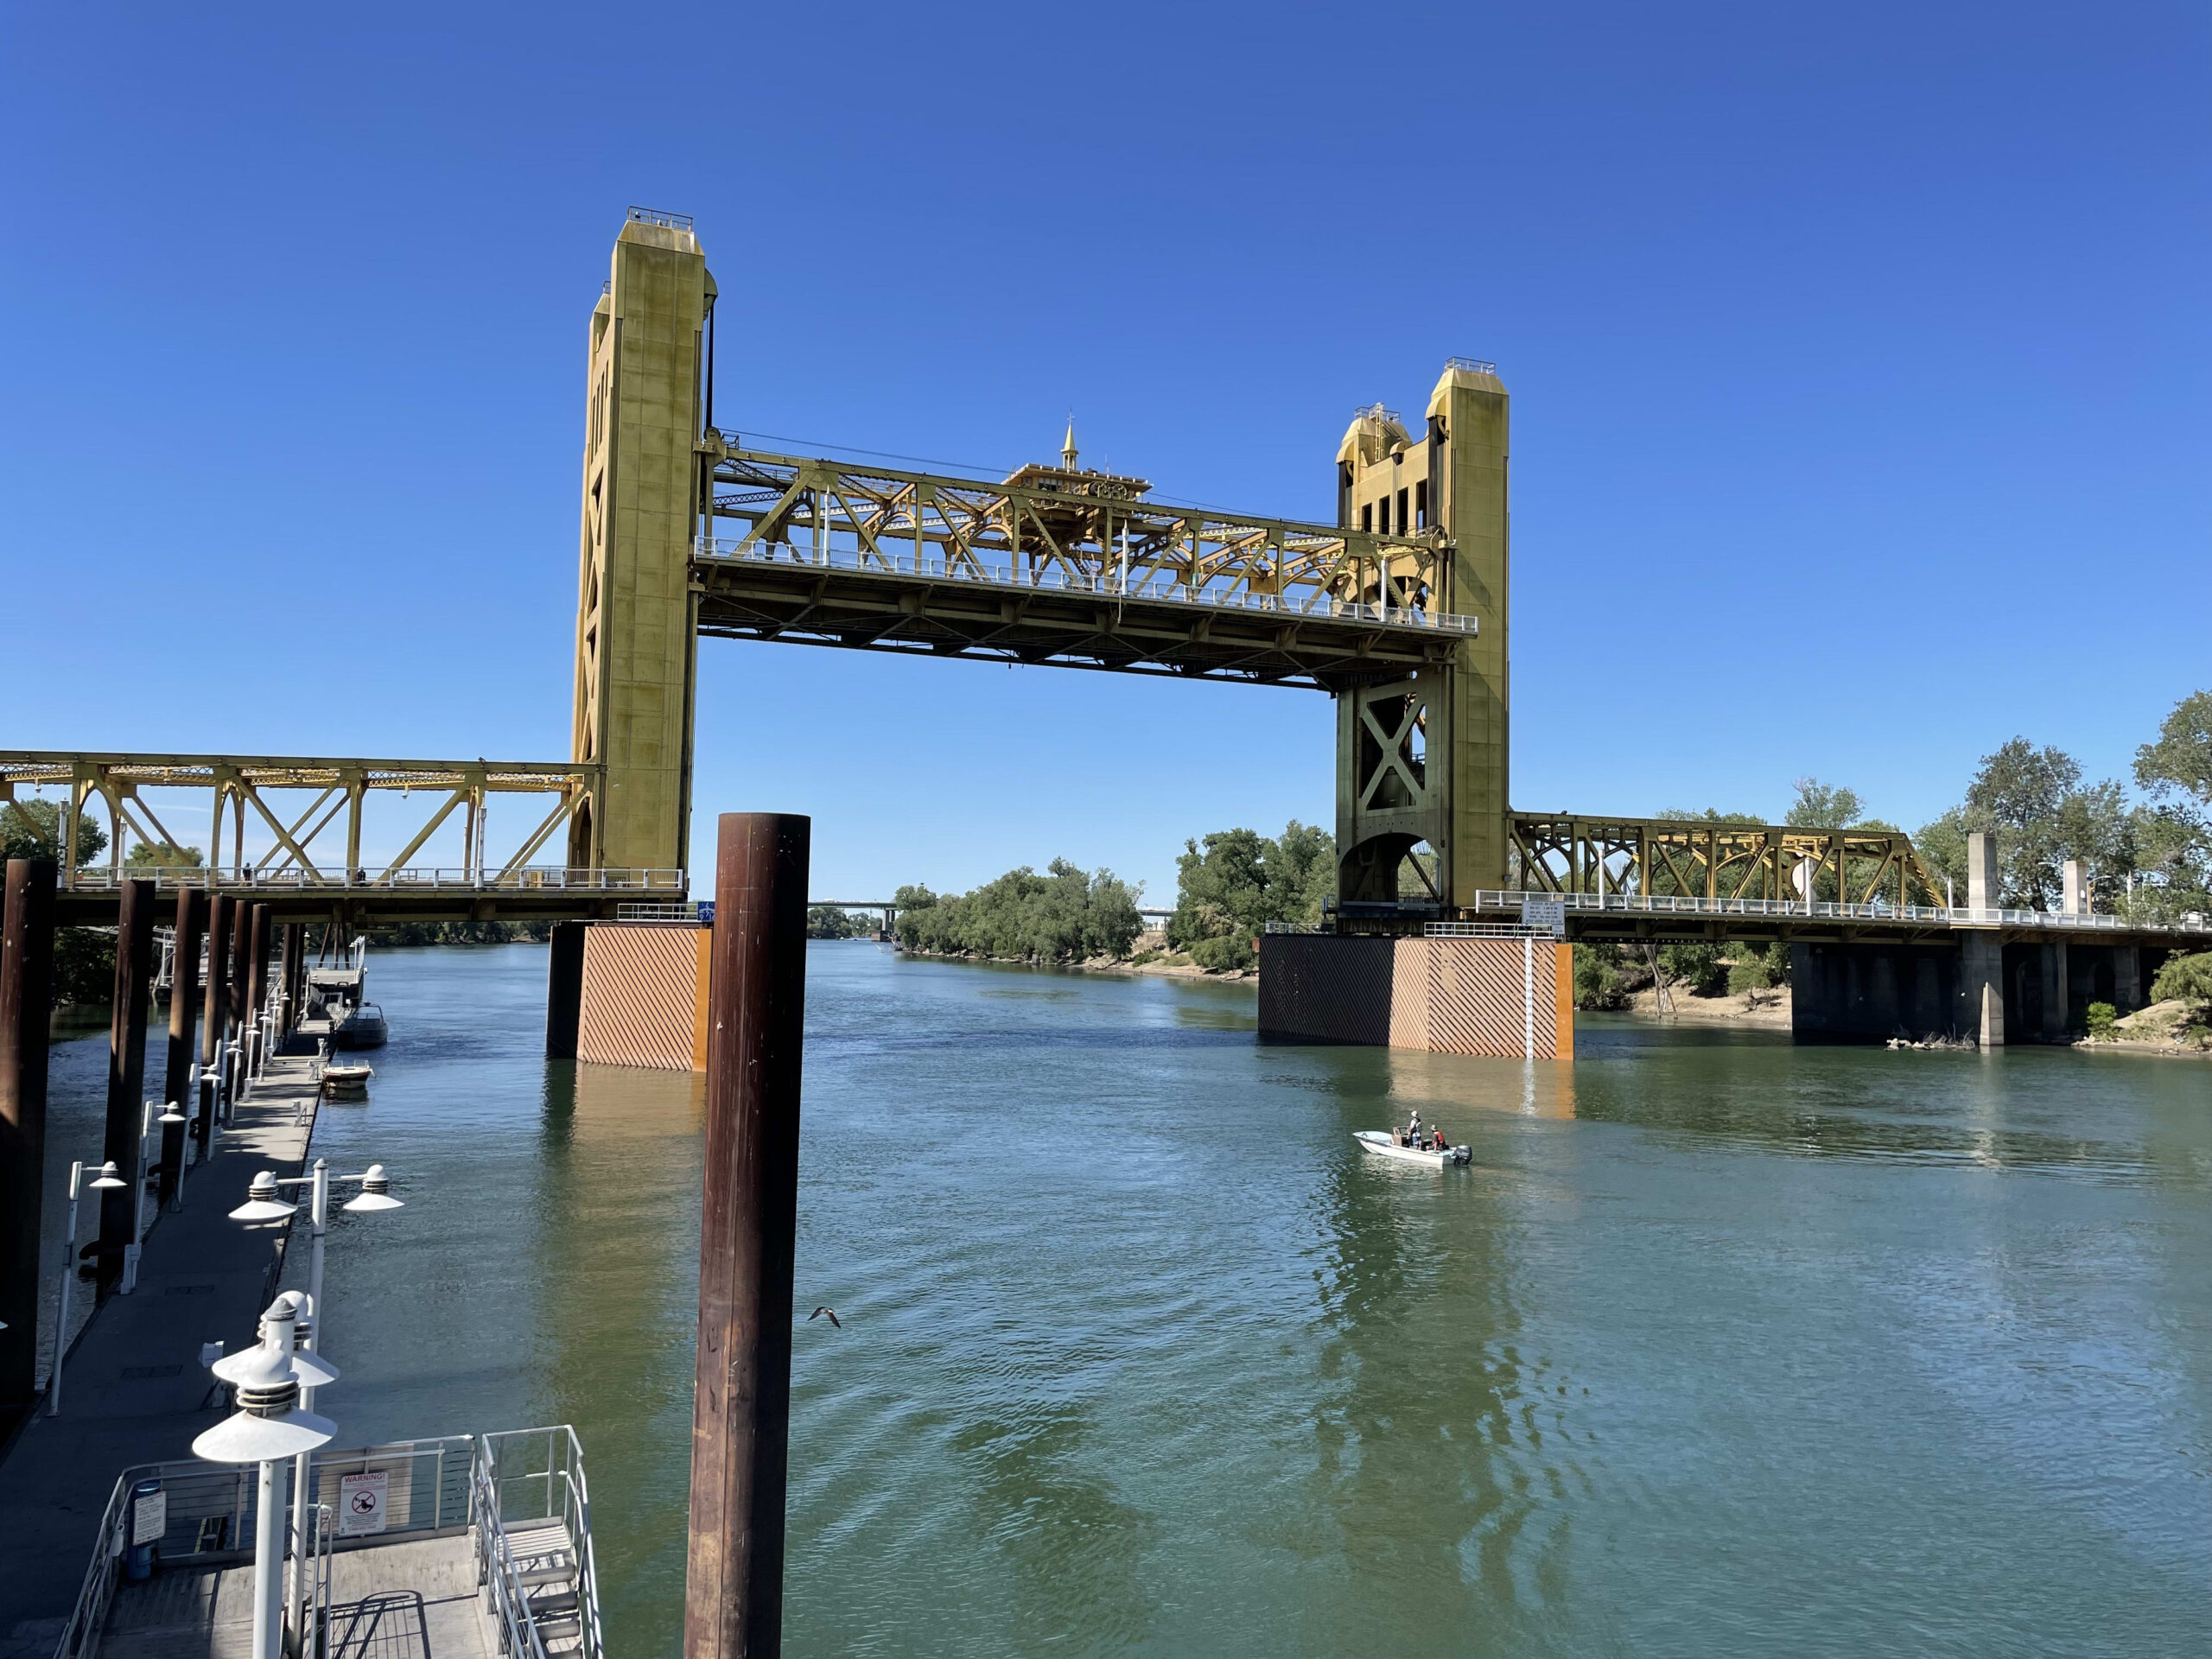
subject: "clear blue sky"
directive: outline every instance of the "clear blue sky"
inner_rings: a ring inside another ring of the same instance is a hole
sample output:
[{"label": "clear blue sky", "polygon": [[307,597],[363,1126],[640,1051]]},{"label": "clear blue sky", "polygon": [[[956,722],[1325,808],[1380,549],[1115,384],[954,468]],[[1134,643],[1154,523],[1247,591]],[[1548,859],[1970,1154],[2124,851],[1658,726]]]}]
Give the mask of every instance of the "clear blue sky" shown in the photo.
[{"label": "clear blue sky", "polygon": [[[1978,756],[2018,733],[2118,775],[2177,698],[2212,683],[2208,201],[2212,15],[2201,6],[1507,7],[726,8],[14,8],[1,60],[9,366],[0,411],[6,745],[538,758],[567,753],[585,321],[626,204],[691,213],[723,293],[718,414],[740,429],[1003,467],[1050,454],[1072,407],[1084,450],[1186,499],[1318,517],[1332,511],[1332,451],[1355,404],[1418,408],[1447,353],[1495,358],[1514,398],[1514,798],[1522,807],[1636,813],[1688,804],[1777,813],[1802,773],[1847,785],[1910,827],[1956,799]],[[1173,892],[1173,853],[1188,834],[1332,816],[1332,708],[1321,696],[709,640],[702,648],[700,806],[815,815],[817,893],[969,882],[1060,853]]]}]

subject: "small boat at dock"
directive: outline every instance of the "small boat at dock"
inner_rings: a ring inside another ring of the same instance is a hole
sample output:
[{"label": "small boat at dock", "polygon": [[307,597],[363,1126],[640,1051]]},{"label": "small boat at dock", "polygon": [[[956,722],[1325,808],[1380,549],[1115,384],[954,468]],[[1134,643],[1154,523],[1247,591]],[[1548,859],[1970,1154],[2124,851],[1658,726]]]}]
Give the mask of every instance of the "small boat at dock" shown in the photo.
[{"label": "small boat at dock", "polygon": [[374,1074],[372,1067],[365,1065],[335,1065],[324,1066],[321,1077],[321,1091],[324,1098],[339,1101],[366,1101],[368,1094],[367,1084]]},{"label": "small boat at dock", "polygon": [[1364,1152],[1440,1169],[1448,1164],[1464,1166],[1471,1161],[1471,1146],[1466,1145],[1452,1146],[1441,1151],[1428,1150],[1401,1145],[1391,1132],[1377,1130],[1356,1131],[1355,1138]]}]

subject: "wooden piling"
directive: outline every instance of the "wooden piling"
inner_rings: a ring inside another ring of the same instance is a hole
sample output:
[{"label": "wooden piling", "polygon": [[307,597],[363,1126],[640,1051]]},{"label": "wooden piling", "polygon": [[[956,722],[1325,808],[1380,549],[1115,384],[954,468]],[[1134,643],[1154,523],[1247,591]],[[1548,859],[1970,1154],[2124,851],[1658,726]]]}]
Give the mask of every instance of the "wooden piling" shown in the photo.
[{"label": "wooden piling", "polygon": [[685,1659],[776,1659],[779,1653],[788,1437],[810,819],[792,815],[734,814],[721,817],[709,1001],[706,1142],[685,1619]]},{"label": "wooden piling", "polygon": [[[244,1031],[250,1020],[251,907],[243,899],[233,900],[229,959],[229,987],[226,1001],[226,1033],[234,1045],[242,1041]],[[244,1074],[241,1070],[232,1068],[225,1098],[234,1099]]]},{"label": "wooden piling", "polygon": [[267,903],[257,903],[251,907],[251,942],[250,986],[244,1019],[248,1025],[257,1025],[264,1011],[269,994],[269,970],[272,930],[272,913]]},{"label": "wooden piling", "polygon": [[[208,897],[207,981],[204,994],[200,1049],[203,1074],[212,1072],[218,1040],[224,1035],[227,1014],[230,944],[235,902],[225,895],[214,893]],[[202,1089],[206,1106],[194,1105],[192,1131],[203,1158],[211,1145],[213,1114],[219,1101],[219,1078]]]},{"label": "wooden piling", "polygon": [[300,1018],[304,978],[304,923],[287,923],[282,934],[283,969],[282,978],[283,998],[280,1037],[289,1038]]},{"label": "wooden piling", "polygon": [[0,1332],[0,1440],[34,1403],[39,1319],[45,1125],[52,990],[55,866],[47,860],[11,860],[7,861],[0,929],[0,1318],[8,1327]]},{"label": "wooden piling", "polygon": [[[168,1044],[162,1097],[188,1118],[198,1109],[191,1079],[200,1000],[199,963],[201,942],[206,931],[209,895],[199,889],[179,889],[175,910]],[[159,1200],[164,1206],[175,1201],[181,1181],[187,1123],[162,1126],[159,1168]]]},{"label": "wooden piling", "polygon": [[149,1001],[156,887],[153,880],[134,880],[121,883],[118,931],[104,1156],[114,1163],[125,1185],[102,1192],[97,1293],[102,1300],[112,1294],[123,1277],[125,1249],[135,1243],[137,1210],[143,1193],[140,1139],[145,1092],[144,1055]]}]

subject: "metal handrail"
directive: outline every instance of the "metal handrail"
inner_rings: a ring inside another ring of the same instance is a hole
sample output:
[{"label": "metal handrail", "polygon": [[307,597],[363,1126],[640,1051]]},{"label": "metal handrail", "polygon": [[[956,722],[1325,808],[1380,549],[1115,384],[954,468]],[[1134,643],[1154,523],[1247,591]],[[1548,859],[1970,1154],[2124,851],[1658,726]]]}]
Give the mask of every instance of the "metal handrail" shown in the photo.
[{"label": "metal handrail", "polygon": [[544,866],[490,873],[462,868],[423,867],[372,873],[365,869],[313,875],[297,869],[238,874],[207,867],[138,868],[101,866],[78,868],[65,884],[69,892],[117,892],[124,880],[152,879],[159,893],[194,890],[224,891],[239,888],[276,893],[400,890],[682,892],[688,890],[688,873],[680,869],[601,869]]},{"label": "metal handrail", "polygon": [[[584,1659],[603,1659],[603,1636],[596,1587],[596,1567],[588,1490],[580,1445],[571,1426],[559,1426],[493,1433],[480,1436],[477,1465],[481,1482],[479,1508],[498,1534],[479,1567],[481,1574],[500,1567],[516,1570],[503,1525],[506,1487],[543,1482],[544,1496],[537,1513],[561,1522],[575,1554],[577,1615]],[[504,1472],[505,1452],[535,1445],[539,1435],[544,1436],[544,1467]],[[533,1643],[538,1639],[527,1592],[516,1580],[520,1620],[529,1626]]]},{"label": "metal handrail", "polygon": [[1821,900],[1711,898],[1690,895],[1567,893],[1537,890],[1486,890],[1476,893],[1470,908],[1479,910],[1518,909],[1524,900],[1555,902],[1569,910],[1633,913],[1766,917],[1925,924],[1958,927],[1999,927],[2096,931],[2147,931],[2212,936],[2212,919],[2152,924],[2107,913],[2075,914],[2030,910],[1905,906],[1883,901],[1859,904]]},{"label": "metal handrail", "polygon": [[1028,591],[1049,589],[1113,598],[1173,602],[1331,620],[1369,621],[1383,626],[1475,634],[1479,631],[1477,617],[1417,608],[1341,601],[1324,594],[1302,600],[1237,588],[1191,587],[1167,572],[1152,572],[1135,581],[1103,575],[1082,579],[1058,570],[1021,571],[1011,566],[919,556],[895,543],[877,548],[803,548],[795,543],[751,537],[695,538],[695,558],[836,569],[863,575],[918,577]]},{"label": "metal handrail", "polygon": [[499,1625],[503,1655],[528,1655],[530,1659],[547,1659],[543,1642],[528,1611],[526,1594],[499,1516],[499,1499],[486,1458],[480,1457],[471,1465],[471,1518],[478,1563],[478,1582],[488,1592]]},{"label": "metal handrail", "polygon": [[55,1650],[55,1659],[83,1659],[98,1649],[117,1578],[114,1563],[124,1548],[123,1529],[129,1510],[129,1492],[143,1471],[131,1469],[118,1481],[97,1533],[93,1556],[75,1605]]}]

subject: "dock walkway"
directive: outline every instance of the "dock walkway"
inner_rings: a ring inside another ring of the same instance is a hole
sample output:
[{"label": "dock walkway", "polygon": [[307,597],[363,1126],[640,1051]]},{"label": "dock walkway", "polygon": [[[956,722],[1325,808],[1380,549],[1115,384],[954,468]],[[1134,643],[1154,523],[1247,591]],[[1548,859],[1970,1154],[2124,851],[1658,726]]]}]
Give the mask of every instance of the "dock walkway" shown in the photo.
[{"label": "dock walkway", "polygon": [[0,1465],[0,1659],[48,1659],[76,1601],[116,1476],[127,1465],[189,1457],[192,1439],[219,1420],[228,1402],[215,1398],[198,1357],[202,1343],[220,1338],[232,1353],[257,1340],[258,1316],[274,1292],[288,1231],[246,1228],[228,1219],[257,1170],[302,1173],[318,1105],[309,1057],[274,1058],[206,1161],[186,1174],[182,1211],[161,1214],[147,1233],[135,1294],[112,1296],[92,1317],[65,1360],[61,1414],[33,1417]]}]

